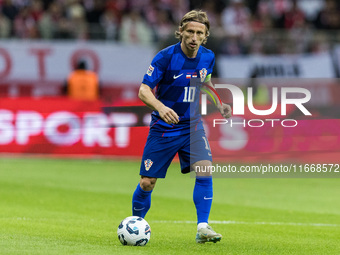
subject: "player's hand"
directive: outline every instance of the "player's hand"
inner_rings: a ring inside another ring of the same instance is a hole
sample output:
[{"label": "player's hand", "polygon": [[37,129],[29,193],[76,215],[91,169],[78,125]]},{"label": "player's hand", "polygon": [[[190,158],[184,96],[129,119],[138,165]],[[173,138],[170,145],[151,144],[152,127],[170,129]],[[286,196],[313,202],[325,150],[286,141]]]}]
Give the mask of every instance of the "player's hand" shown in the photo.
[{"label": "player's hand", "polygon": [[168,124],[177,124],[179,121],[179,117],[175,111],[168,107],[164,106],[162,108],[158,110],[159,113],[161,118]]},{"label": "player's hand", "polygon": [[222,103],[222,106],[218,107],[218,109],[223,117],[226,118],[226,119],[231,117],[232,113],[232,109],[231,109],[230,105]]}]

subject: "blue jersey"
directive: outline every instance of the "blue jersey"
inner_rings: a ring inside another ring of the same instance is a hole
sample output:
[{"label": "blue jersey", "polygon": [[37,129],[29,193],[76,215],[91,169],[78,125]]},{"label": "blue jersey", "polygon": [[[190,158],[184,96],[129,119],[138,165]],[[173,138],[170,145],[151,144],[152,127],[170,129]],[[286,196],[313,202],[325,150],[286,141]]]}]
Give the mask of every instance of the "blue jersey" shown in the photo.
[{"label": "blue jersey", "polygon": [[156,87],[155,97],[166,106],[173,109],[179,115],[179,123],[175,124],[168,124],[161,119],[157,111],[153,111],[152,116],[152,120],[150,124],[150,134],[163,137],[176,136],[190,133],[190,131],[203,129],[203,125],[201,120],[201,116],[199,112],[199,101],[200,89],[205,78],[212,73],[215,60],[214,53],[201,45],[195,58],[188,58],[181,49],[180,42],[162,50],[155,56],[144,77],[143,83],[147,85],[152,89]]}]

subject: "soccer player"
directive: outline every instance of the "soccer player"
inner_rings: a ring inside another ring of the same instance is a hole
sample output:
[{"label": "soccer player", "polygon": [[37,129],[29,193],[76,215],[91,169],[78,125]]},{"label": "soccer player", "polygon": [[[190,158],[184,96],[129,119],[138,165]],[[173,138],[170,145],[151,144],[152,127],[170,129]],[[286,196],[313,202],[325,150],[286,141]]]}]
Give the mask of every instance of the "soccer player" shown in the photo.
[{"label": "soccer player", "polygon": [[[165,178],[167,170],[177,152],[180,160],[182,173],[187,173],[200,167],[207,169],[212,165],[212,158],[210,148],[203,127],[200,114],[198,110],[200,89],[204,84],[213,87],[210,79],[215,60],[214,53],[202,46],[207,40],[210,25],[206,13],[202,11],[193,10],[184,15],[175,36],[180,39],[178,43],[162,50],[155,56],[145,75],[139,91],[139,98],[148,106],[153,109],[152,117],[149,134],[145,146],[140,169],[141,178],[133,195],[132,202],[133,215],[144,218],[151,205],[151,194],[158,178]],[[210,171],[196,171],[196,177],[193,198],[197,214],[197,227],[196,242],[200,243],[221,241],[222,235],[214,231],[208,224],[213,195],[212,178]],[[224,118],[228,118],[232,115],[230,106],[219,101],[217,94],[209,93],[215,97],[216,106]],[[200,81],[195,83],[190,81],[196,79]],[[151,90],[156,88],[155,96]]]}]

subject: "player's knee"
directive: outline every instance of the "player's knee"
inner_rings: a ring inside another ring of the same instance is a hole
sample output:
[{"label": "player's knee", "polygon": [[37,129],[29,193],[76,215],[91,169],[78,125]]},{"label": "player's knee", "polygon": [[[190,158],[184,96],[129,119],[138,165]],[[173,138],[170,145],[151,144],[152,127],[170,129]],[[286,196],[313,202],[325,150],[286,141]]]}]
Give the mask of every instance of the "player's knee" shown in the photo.
[{"label": "player's knee", "polygon": [[141,188],[145,191],[149,191],[153,190],[154,187],[156,183],[157,178],[143,177],[141,177],[140,184]]},{"label": "player's knee", "polygon": [[211,176],[212,174],[211,170],[212,162],[208,160],[202,160],[197,162],[192,165],[191,164],[192,170],[196,172],[196,176],[207,177],[207,176]]}]

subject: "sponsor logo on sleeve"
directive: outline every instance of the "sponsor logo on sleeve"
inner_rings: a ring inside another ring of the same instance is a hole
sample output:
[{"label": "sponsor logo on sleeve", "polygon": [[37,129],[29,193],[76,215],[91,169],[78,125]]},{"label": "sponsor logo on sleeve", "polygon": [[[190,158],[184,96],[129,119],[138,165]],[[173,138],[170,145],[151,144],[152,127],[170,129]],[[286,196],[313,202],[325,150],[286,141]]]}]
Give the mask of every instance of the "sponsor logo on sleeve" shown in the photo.
[{"label": "sponsor logo on sleeve", "polygon": [[153,70],[154,72],[154,67],[151,65],[150,65],[147,71],[147,75],[152,76]]}]

